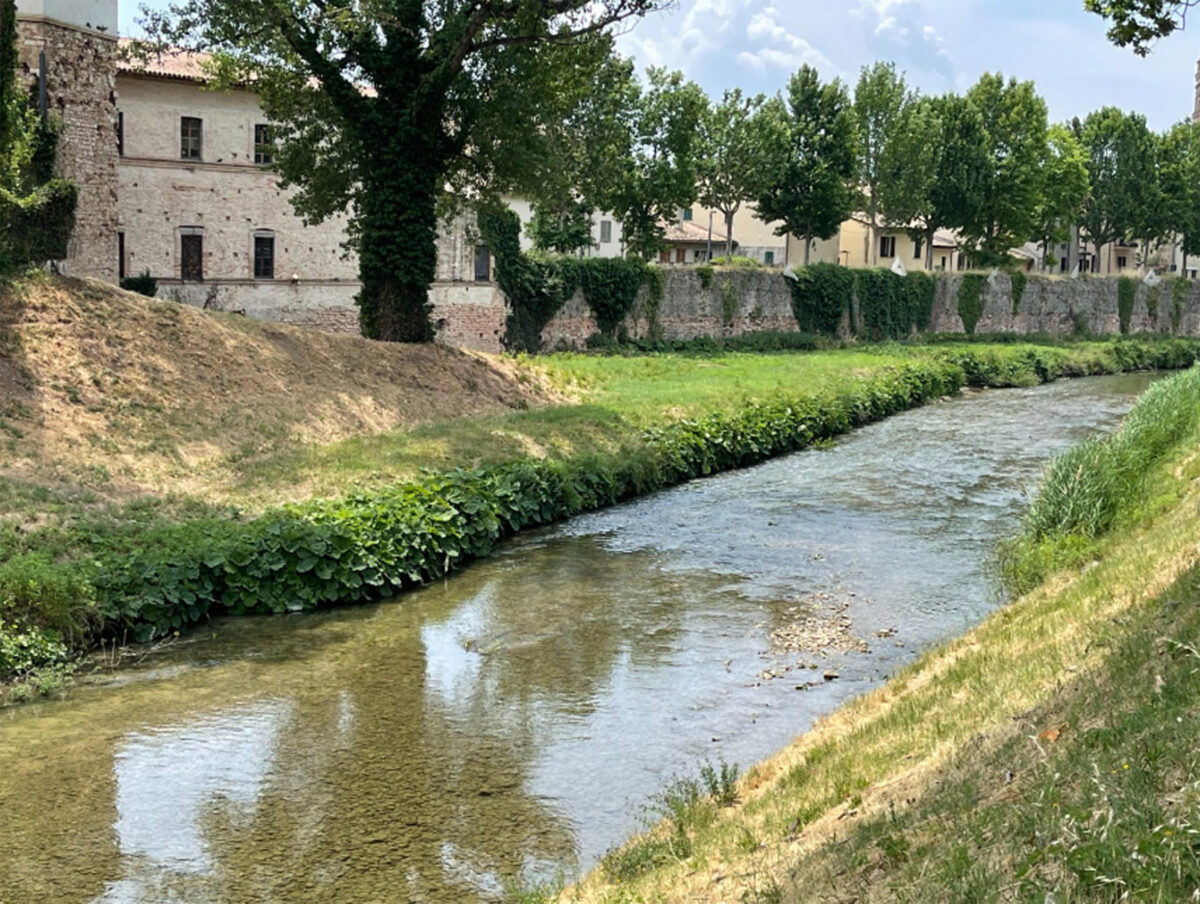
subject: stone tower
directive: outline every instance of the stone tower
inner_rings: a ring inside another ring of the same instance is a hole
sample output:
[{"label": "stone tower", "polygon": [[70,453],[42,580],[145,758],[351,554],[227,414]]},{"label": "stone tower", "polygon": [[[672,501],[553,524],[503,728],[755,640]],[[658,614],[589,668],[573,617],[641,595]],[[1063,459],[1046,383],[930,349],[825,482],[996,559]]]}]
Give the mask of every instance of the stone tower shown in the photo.
[{"label": "stone tower", "polygon": [[1193,117],[1193,121],[1200,121],[1200,61],[1198,61],[1197,66],[1195,89],[1195,97]]},{"label": "stone tower", "polygon": [[79,194],[76,225],[62,269],[69,275],[98,277],[115,283],[118,269],[117,208],[117,120],[115,87],[118,13],[117,0],[17,0],[18,52],[22,73],[30,86],[35,88],[44,65],[47,109],[61,119],[63,128],[58,150],[58,170],[76,184]]}]

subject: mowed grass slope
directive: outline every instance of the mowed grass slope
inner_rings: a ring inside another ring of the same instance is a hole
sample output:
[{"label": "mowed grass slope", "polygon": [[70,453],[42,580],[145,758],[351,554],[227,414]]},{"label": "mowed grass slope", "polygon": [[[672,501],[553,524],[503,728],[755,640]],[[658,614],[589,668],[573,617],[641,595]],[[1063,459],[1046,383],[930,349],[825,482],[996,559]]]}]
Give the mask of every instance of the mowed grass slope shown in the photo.
[{"label": "mowed grass slope", "polygon": [[[1042,570],[1055,561],[1073,563],[960,639],[928,653],[881,688],[843,708],[744,777],[736,808],[683,815],[685,844],[663,845],[682,834],[666,823],[613,855],[562,900],[598,902],[717,901],[785,902],[1195,900],[1200,893],[1200,577],[1200,371],[1193,370],[1155,388],[1106,452],[1088,444],[1095,466],[1108,472],[1099,492],[1121,494],[1103,532],[1080,526],[1075,516],[1088,496],[1096,506],[1097,483],[1078,483],[1079,452],[1064,456],[1074,469],[1051,469],[1046,494],[1025,529],[1039,538],[1056,537],[1059,559],[1034,545],[1009,550]],[[1129,442],[1150,437],[1153,455],[1130,455]]]}]

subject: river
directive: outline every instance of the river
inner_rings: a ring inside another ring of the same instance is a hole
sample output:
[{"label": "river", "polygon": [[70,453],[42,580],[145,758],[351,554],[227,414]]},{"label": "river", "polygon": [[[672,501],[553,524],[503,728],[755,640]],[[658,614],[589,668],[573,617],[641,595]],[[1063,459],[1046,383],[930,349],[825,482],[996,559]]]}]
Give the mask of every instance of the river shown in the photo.
[{"label": "river", "polygon": [[[985,573],[996,540],[1011,532],[1048,456],[1088,436],[1114,427],[1150,379],[1136,375],[1067,381],[934,404],[855,432],[835,444],[684,486],[518,538],[458,575],[390,603],[320,614],[219,620],[57,700],[0,710],[0,903],[115,904],[286,902],[449,902],[497,900],[508,882],[572,877],[639,826],[648,800],[672,778],[722,760],[750,766],[849,698],[874,686],[920,651],[975,624],[998,602]],[[822,651],[783,649],[777,642],[806,617],[835,640]]]}]

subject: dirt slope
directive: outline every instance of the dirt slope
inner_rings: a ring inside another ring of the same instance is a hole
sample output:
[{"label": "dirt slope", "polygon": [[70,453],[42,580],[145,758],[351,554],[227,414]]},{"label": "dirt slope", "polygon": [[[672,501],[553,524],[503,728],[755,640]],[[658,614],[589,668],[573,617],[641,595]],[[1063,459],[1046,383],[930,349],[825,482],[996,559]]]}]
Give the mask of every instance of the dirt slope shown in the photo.
[{"label": "dirt slope", "polygon": [[381,343],[153,301],[97,281],[39,278],[0,291],[0,477],[15,481],[98,488],[106,496],[195,490],[192,483],[210,462],[251,455],[282,443],[317,443],[415,426],[448,417],[477,416],[540,404],[550,397],[533,376],[505,360],[439,346],[405,346]]}]

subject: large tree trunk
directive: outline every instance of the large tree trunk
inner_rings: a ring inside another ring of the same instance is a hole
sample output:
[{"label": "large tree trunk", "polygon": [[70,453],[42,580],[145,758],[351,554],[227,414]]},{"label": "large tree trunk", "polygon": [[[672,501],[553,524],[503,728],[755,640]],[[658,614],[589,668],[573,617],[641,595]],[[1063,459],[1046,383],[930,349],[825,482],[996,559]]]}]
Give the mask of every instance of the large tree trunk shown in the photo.
[{"label": "large tree trunk", "polygon": [[932,273],[934,268],[934,243],[935,229],[931,227],[926,229],[925,233],[926,245],[926,271]]},{"label": "large tree trunk", "polygon": [[870,265],[875,268],[878,264],[878,243],[877,202],[872,191],[872,195],[869,202],[869,219],[870,221],[868,230],[869,234],[870,250]]},{"label": "large tree trunk", "polygon": [[724,214],[726,233],[726,265],[732,264],[733,248],[733,231],[734,211],[728,211]]},{"label": "large tree trunk", "polygon": [[362,162],[363,184],[359,205],[359,265],[361,289],[357,298],[362,334],[368,338],[399,342],[429,342],[434,336],[428,290],[437,273],[437,202],[438,174],[433,155],[411,129],[396,129],[369,161]]},{"label": "large tree trunk", "polygon": [[807,229],[805,233],[804,258],[804,262],[805,266],[808,266],[810,262],[810,255],[812,240],[812,234],[811,229]]}]

